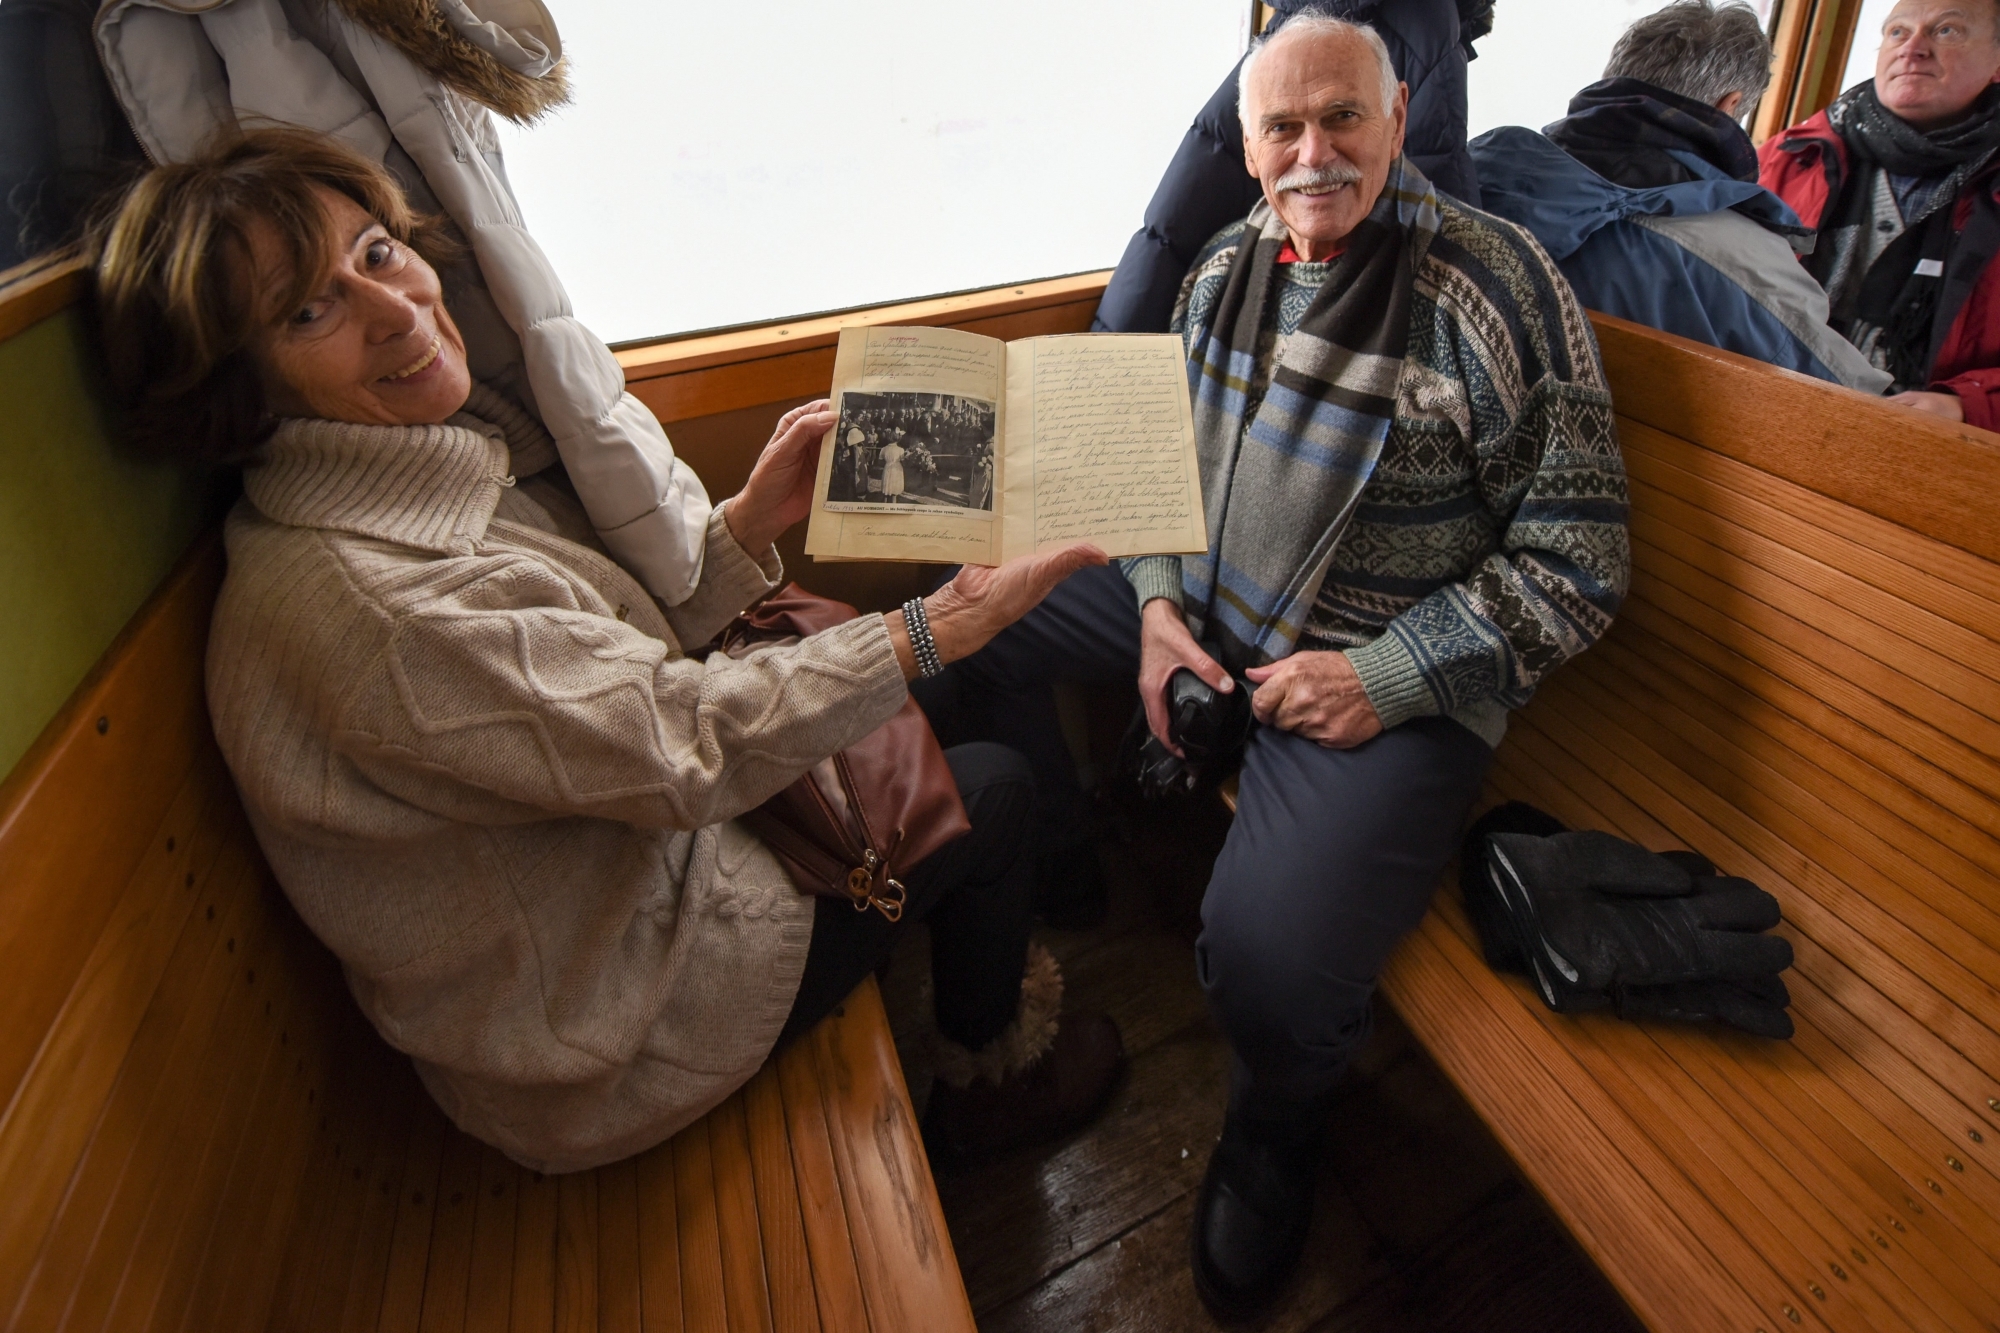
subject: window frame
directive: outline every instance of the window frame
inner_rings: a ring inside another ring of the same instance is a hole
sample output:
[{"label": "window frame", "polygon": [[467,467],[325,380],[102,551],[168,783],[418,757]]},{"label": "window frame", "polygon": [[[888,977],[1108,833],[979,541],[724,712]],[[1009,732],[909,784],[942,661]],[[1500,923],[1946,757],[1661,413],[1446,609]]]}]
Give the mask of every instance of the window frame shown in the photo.
[{"label": "window frame", "polygon": [[1774,49],[1773,78],[1757,110],[1752,137],[1758,144],[1788,127],[1800,123],[1830,104],[1839,94],[1863,6],[1863,0],[1778,0],[1770,21],[1769,31]]}]

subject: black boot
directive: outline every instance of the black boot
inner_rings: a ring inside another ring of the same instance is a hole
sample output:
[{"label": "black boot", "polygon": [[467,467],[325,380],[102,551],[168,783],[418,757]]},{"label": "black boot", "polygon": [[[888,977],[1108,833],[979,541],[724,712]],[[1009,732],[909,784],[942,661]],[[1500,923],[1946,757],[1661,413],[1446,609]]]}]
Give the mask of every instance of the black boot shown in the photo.
[{"label": "black boot", "polygon": [[1240,1112],[1233,1102],[1220,1140],[1211,1155],[1196,1204],[1191,1240],[1193,1282],[1203,1302],[1219,1320],[1244,1319],[1262,1312],[1279,1295],[1298,1265],[1311,1223],[1323,1116],[1317,1112],[1280,1121],[1256,1120]]}]

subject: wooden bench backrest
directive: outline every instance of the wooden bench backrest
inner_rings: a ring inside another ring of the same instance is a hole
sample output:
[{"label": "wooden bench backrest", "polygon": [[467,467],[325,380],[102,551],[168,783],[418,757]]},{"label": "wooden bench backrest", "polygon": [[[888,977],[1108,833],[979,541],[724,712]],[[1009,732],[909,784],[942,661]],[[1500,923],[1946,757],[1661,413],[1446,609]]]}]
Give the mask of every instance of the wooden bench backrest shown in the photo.
[{"label": "wooden bench backrest", "polygon": [[229,1326],[225,1315],[267,1306],[343,1031],[336,973],[271,886],[209,734],[200,681],[207,620],[221,568],[219,543],[209,542],[146,607],[0,791],[0,970],[0,1087],[7,1100],[0,1121],[0,1324],[21,1329]]},{"label": "wooden bench backrest", "polygon": [[1485,971],[1452,893],[1385,977],[1385,986],[1636,1309],[1655,1327],[2000,1327],[2000,866],[2000,449],[1984,437],[1615,320],[1597,320],[1633,492],[1634,587],[1606,641],[1557,673],[1513,724],[1497,760],[1492,795],[1527,798],[1575,825],[1611,828],[1654,847],[1691,846],[1779,895],[1799,960],[1790,980],[1799,1035],[1788,1045],[1705,1031],[1556,1018]]}]

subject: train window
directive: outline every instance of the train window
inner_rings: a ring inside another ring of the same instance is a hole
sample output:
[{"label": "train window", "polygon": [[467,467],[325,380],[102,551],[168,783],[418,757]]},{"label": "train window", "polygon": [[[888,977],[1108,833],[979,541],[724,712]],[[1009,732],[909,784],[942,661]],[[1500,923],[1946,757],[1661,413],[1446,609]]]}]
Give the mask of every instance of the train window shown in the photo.
[{"label": "train window", "polygon": [[529,225],[563,277],[579,317],[603,338],[619,341],[1082,271],[1114,264],[1191,118],[1241,54],[1250,11],[1240,0],[1016,0],[1008,5],[909,4],[904,0],[775,0],[753,8],[566,0],[559,17],[574,69],[575,103],[528,131],[505,130],[509,172]]},{"label": "train window", "polygon": [[[1663,7],[1668,0],[1504,0],[1496,6],[1494,30],[1477,44],[1477,56],[1468,69],[1468,116],[1471,135],[1502,125],[1521,125],[1538,129],[1564,115],[1573,93],[1600,78],[1617,39],[1631,23]],[[1752,0],[1760,17],[1768,24],[1775,0]]]}]

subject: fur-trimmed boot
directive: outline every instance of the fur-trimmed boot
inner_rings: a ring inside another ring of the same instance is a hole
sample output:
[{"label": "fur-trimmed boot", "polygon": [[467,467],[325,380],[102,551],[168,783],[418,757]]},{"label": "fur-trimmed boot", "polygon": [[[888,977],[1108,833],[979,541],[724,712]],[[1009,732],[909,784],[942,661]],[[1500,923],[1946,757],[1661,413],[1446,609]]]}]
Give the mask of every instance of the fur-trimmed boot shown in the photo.
[{"label": "fur-trimmed boot", "polygon": [[963,1166],[1017,1147],[1058,1137],[1094,1119],[1113,1090],[1124,1062],[1123,1043],[1116,1023],[1103,1014],[1061,1014],[1063,979],[1055,959],[1039,945],[1029,945],[1017,1017],[993,1040],[975,1052],[941,1036],[933,1036],[936,1078],[922,1127],[932,1162],[941,1169]]}]

